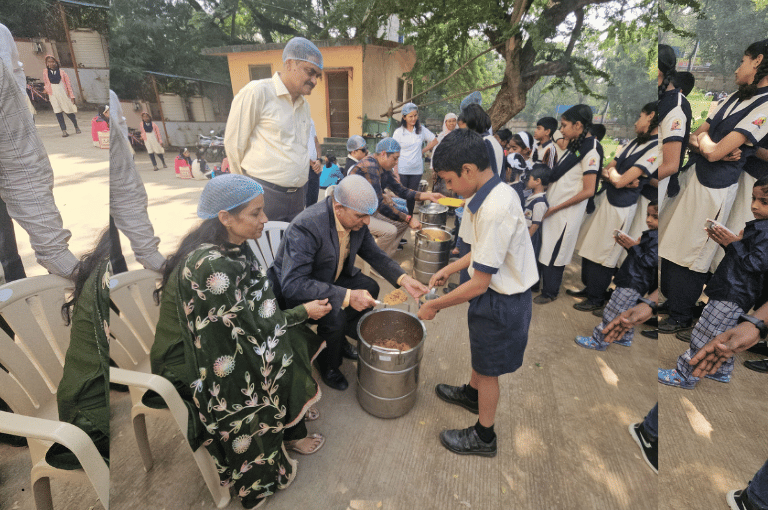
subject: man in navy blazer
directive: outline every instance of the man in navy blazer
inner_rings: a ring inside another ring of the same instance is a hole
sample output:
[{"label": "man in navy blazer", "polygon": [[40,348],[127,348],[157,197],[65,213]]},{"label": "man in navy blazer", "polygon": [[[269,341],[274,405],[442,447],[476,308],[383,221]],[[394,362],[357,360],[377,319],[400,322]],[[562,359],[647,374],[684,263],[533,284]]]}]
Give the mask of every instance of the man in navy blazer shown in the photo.
[{"label": "man in navy blazer", "polygon": [[349,384],[340,370],[342,356],[357,360],[357,350],[345,340],[346,335],[358,341],[357,324],[362,315],[375,305],[374,299],[379,295],[379,286],[373,279],[362,274],[354,264],[358,255],[395,287],[401,286],[417,299],[429,289],[406,274],[402,268],[379,248],[368,228],[370,216],[378,208],[378,201],[371,185],[361,176],[349,176],[344,178],[334,190],[334,195],[306,209],[293,220],[287,229],[268,274],[281,307],[291,308],[312,300],[328,299],[333,310],[318,321],[318,334],[327,342],[327,347],[318,358],[318,364],[323,381],[334,389],[345,390]]}]

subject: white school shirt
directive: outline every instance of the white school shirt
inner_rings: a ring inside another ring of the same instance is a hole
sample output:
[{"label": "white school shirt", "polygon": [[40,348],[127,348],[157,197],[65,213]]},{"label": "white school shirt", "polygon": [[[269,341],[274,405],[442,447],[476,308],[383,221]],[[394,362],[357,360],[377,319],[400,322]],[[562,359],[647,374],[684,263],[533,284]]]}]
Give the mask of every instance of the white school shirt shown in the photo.
[{"label": "white school shirt", "polygon": [[517,193],[511,187],[504,185],[499,176],[495,175],[467,201],[459,234],[463,241],[471,245],[471,260],[468,272],[471,278],[475,270],[492,274],[489,288],[501,294],[510,295],[525,292],[539,279],[536,261],[525,218]]},{"label": "white school shirt", "polygon": [[294,103],[279,74],[275,73],[272,78],[251,81],[240,90],[233,100],[227,121],[224,142],[231,173],[247,174],[279,186],[288,187],[302,187],[308,180],[309,157],[308,144],[311,121],[309,105],[302,95]]},{"label": "white school shirt", "polygon": [[422,151],[424,143],[428,143],[435,139],[435,135],[428,129],[424,126],[421,126],[421,133],[417,134],[415,128],[412,132],[401,126],[395,130],[392,137],[398,142],[401,148],[400,155],[398,162],[398,173],[401,175],[421,175],[423,172],[423,164]]}]

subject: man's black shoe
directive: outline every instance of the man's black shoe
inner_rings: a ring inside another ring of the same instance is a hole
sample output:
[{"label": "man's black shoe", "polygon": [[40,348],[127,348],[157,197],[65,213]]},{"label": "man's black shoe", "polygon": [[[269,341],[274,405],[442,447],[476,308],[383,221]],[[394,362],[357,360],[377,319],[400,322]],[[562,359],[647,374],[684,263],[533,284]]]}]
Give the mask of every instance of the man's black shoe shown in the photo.
[{"label": "man's black shoe", "polygon": [[640,332],[642,336],[653,339],[657,340],[658,338],[658,330],[654,329],[650,330],[643,330]]},{"label": "man's black shoe", "polygon": [[464,390],[464,385],[460,386],[452,386],[444,384],[438,384],[435,388],[435,392],[439,398],[449,403],[457,405],[475,414],[479,414],[478,403],[477,401],[473,401],[468,398]]},{"label": "man's black shoe", "polygon": [[567,294],[574,297],[587,297],[587,292],[586,288],[583,289],[578,291],[570,289],[566,289],[566,294]]},{"label": "man's black shoe", "polygon": [[641,449],[644,459],[651,468],[658,474],[658,440],[651,437],[644,428],[642,423],[629,424],[629,433]]},{"label": "man's black shoe", "polygon": [[690,329],[685,329],[687,330],[682,330],[677,332],[675,335],[678,340],[688,343],[690,343],[691,339],[692,330]]},{"label": "man's black shoe", "polygon": [[494,457],[497,453],[497,440],[496,436],[490,443],[483,442],[478,435],[474,426],[460,430],[445,430],[440,433],[440,440],[444,447],[453,452],[462,455],[475,455],[487,457]]},{"label": "man's black shoe", "polygon": [[324,383],[328,386],[332,388],[341,391],[345,391],[348,387],[348,382],[344,375],[337,369],[330,369],[320,374]]},{"label": "man's black shoe", "polygon": [[743,363],[745,367],[751,370],[762,373],[768,373],[768,359],[761,360],[748,360]]},{"label": "man's black shoe", "polygon": [[348,359],[355,361],[359,359],[359,354],[357,348],[353,346],[345,340],[342,347],[342,356]]}]

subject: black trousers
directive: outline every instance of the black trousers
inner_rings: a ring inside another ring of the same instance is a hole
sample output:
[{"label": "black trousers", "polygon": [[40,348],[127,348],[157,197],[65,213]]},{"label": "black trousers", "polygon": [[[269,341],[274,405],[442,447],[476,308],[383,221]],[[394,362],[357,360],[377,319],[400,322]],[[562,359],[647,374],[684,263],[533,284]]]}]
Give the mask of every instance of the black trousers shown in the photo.
[{"label": "black trousers", "polygon": [[662,258],[661,263],[661,291],[667,299],[670,319],[686,324],[692,323],[695,306],[711,273],[699,273]]},{"label": "black trousers", "polygon": [[309,207],[315,204],[318,200],[319,188],[320,188],[319,183],[320,175],[314,172],[310,165],[308,176],[308,181],[306,187],[305,203],[305,207]]},{"label": "black trousers", "polygon": [[0,198],[0,263],[6,283],[27,277],[21,260],[19,254],[15,234],[14,226],[4,201]]},{"label": "black trousers", "polygon": [[614,275],[618,269],[607,267],[582,257],[581,281],[586,286],[587,296],[587,300],[590,304],[597,305],[603,305],[605,302],[605,295],[608,288]]},{"label": "black trousers", "polygon": [[[66,125],[64,119],[64,113],[60,112],[56,113],[56,117],[62,131],[66,131]],[[72,123],[76,130],[78,126],[75,114],[66,114]]]},{"label": "black trousers", "polygon": [[[330,369],[338,369],[342,362],[342,348],[347,336],[359,341],[357,333],[357,325],[361,317],[371,309],[357,311],[349,305],[346,309],[333,310],[328,314],[316,322],[318,335],[326,341],[327,348],[321,352],[317,359],[319,369],[324,372]],[[343,275],[334,283],[338,286],[354,290],[361,289],[367,290],[374,298],[378,297],[380,289],[378,283],[370,277],[358,273],[352,278]]]},{"label": "black trousers", "polygon": [[540,274],[541,295],[548,298],[555,299],[558,295],[560,286],[562,282],[565,266],[556,266],[554,263],[558,256],[562,241],[562,235],[554,247],[550,262],[548,265],[539,264]]}]

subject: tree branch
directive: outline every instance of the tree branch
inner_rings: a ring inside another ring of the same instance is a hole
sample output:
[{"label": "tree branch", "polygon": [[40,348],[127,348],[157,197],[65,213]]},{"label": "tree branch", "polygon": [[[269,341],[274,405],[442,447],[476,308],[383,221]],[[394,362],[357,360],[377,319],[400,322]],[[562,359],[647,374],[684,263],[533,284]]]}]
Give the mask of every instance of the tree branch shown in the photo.
[{"label": "tree branch", "polygon": [[574,13],[576,17],[576,22],[572,32],[571,37],[566,50],[565,53],[566,58],[570,57],[572,53],[577,40],[580,36],[581,31],[584,19],[584,13],[583,8],[580,8]]},{"label": "tree branch", "polygon": [[[450,79],[475,60],[481,56],[494,50],[498,46],[505,44],[502,42],[483,51],[463,64],[445,78],[416,95],[411,97],[407,102],[402,102],[389,109],[398,108],[408,102],[413,102],[414,99],[421,96]],[[385,113],[380,116],[385,118],[389,113]]]}]

